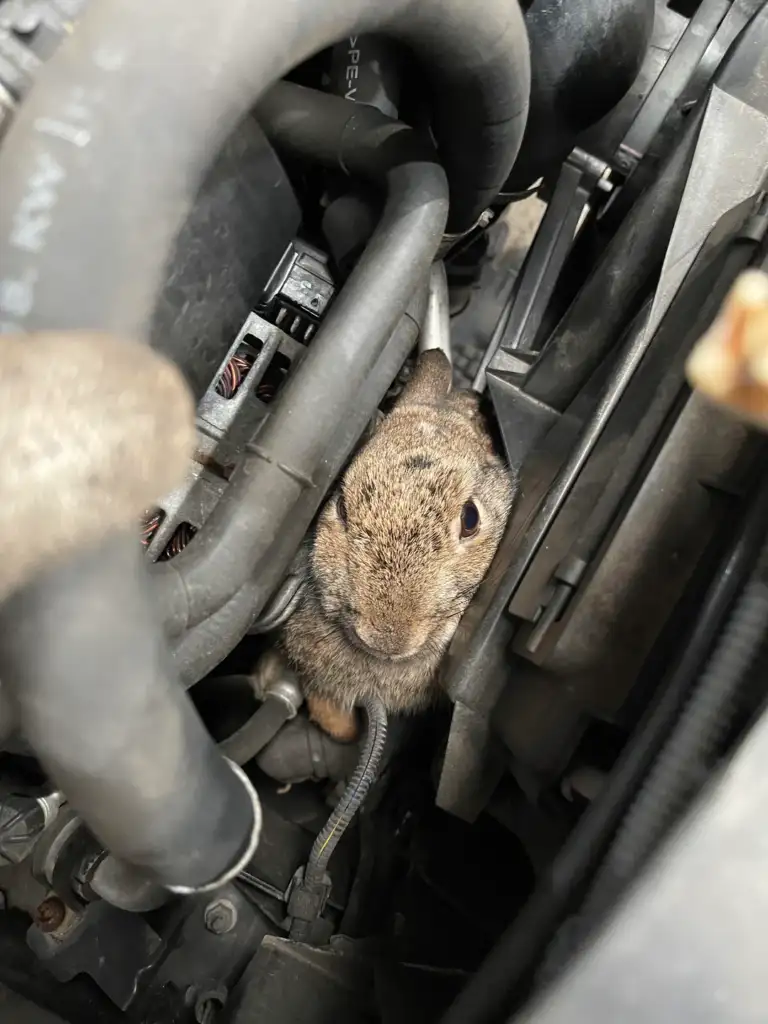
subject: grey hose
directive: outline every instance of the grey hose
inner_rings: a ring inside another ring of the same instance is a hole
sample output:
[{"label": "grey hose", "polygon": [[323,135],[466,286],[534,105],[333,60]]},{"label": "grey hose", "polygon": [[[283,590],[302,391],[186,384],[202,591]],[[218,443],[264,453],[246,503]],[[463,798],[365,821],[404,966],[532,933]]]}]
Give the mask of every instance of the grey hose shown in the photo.
[{"label": "grey hose", "polygon": [[135,0],[106,0],[89,6],[76,30],[43,68],[6,137],[0,155],[0,262],[7,277],[22,286],[1,312],[16,330],[96,328],[145,339],[164,264],[205,170],[227,136],[269,86],[307,57],[351,34],[378,30],[403,40],[423,61],[430,75],[435,108],[434,126],[441,157],[452,179],[452,230],[464,230],[499,191],[516,158],[525,125],[530,84],[528,43],[523,19],[516,0],[487,0],[480,18],[466,0],[342,0],[233,3],[228,0],[169,0],[153,7],[151,19]]},{"label": "grey hose", "polygon": [[315,487],[304,491],[288,520],[282,524],[278,541],[271,546],[259,564],[259,572],[216,612],[181,637],[172,652],[182,685],[189,687],[207,675],[245,635],[259,610],[278,584],[311,522],[330,484],[338,474],[405,360],[416,344],[425,310],[425,295],[423,291],[414,297],[407,312],[401,319],[356,397],[354,405],[345,418],[341,419],[326,453],[315,476]]},{"label": "grey hose", "polygon": [[[429,267],[445,226],[447,191],[444,173],[434,161],[434,151],[414,132],[368,107],[358,107],[339,98],[281,82],[258,108],[263,127],[280,152],[309,156],[386,183],[387,200],[382,217],[364,253],[295,373],[290,376],[275,407],[235,472],[226,491],[193,542],[173,560],[152,567],[155,601],[164,611],[167,633],[177,635],[205,621],[263,569],[262,562],[282,539],[284,527],[305,495],[315,492],[339,424],[361,408],[361,389]],[[369,419],[376,406],[365,406],[361,411]]]},{"label": "grey hose", "polygon": [[245,764],[263,750],[295,712],[286,701],[268,694],[261,705],[247,721],[234,733],[219,744],[220,752],[230,760],[238,764]]},{"label": "grey hose", "polygon": [[145,599],[143,558],[136,538],[115,536],[77,561],[52,567],[4,604],[0,642],[0,673],[20,712],[21,729],[52,778],[103,844],[117,857],[145,871],[151,878],[176,891],[197,890],[218,884],[237,871],[255,849],[260,823],[258,800],[248,781],[221,757],[184,692],[166,668],[167,655],[158,639],[154,611]]}]

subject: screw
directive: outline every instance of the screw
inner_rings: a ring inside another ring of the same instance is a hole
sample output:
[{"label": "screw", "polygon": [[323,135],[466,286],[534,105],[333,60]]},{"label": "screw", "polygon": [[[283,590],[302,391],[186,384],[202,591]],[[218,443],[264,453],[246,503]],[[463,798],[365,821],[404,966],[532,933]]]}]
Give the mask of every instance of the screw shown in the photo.
[{"label": "screw", "polygon": [[49,933],[57,930],[64,922],[66,915],[66,908],[62,900],[56,896],[49,896],[39,904],[35,911],[33,918],[38,928],[45,933]]},{"label": "screw", "polygon": [[229,900],[221,899],[212,902],[205,908],[204,917],[204,923],[207,930],[215,935],[223,935],[231,932],[237,923],[238,916],[236,908]]}]

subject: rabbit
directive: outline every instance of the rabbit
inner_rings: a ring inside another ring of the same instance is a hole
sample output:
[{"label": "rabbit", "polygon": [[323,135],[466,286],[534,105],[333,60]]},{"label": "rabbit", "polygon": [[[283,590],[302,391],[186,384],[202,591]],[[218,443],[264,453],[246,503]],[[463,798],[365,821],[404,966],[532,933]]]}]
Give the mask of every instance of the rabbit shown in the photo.
[{"label": "rabbit", "polygon": [[451,391],[451,365],[440,350],[428,350],[420,356],[413,374],[395,405],[348,466],[337,488],[320,512],[306,559],[304,597],[283,631],[282,648],[302,683],[311,719],[335,739],[351,741],[358,733],[353,707],[365,696],[376,695],[393,714],[425,709],[437,698],[436,671],[463,613],[485,575],[501,539],[517,488],[516,478],[495,453],[473,392]]}]

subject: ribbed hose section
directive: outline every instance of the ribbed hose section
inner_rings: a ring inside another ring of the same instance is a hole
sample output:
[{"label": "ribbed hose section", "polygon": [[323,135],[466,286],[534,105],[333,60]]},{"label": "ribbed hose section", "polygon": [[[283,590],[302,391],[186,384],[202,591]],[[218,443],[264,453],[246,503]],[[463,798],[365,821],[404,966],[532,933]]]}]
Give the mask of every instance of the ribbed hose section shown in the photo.
[{"label": "ribbed hose section", "polygon": [[387,737],[387,715],[383,704],[378,698],[366,698],[362,705],[366,714],[368,724],[366,738],[358,764],[352,777],[338,804],[314,842],[309,858],[305,874],[306,884],[321,884],[325,878],[329,861],[340,840],[366,796],[376,776]]},{"label": "ribbed hose section", "polygon": [[642,867],[688,798],[705,776],[711,761],[732,722],[736,700],[754,665],[768,634],[768,543],[764,548],[754,575],[738,601],[698,685],[681,717],[680,723],[670,737],[625,819],[598,875],[583,912],[584,922],[590,925],[607,911]]}]

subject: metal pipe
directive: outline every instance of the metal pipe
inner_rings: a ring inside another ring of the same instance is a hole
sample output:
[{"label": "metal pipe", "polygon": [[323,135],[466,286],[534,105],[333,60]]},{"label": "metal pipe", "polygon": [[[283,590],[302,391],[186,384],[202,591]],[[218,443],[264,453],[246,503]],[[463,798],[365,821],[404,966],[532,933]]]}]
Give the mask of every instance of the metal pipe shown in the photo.
[{"label": "metal pipe", "polygon": [[451,348],[449,298],[446,269],[443,260],[435,261],[430,270],[427,309],[418,347],[420,353],[428,350],[437,349],[441,350],[452,364],[452,353]]}]

